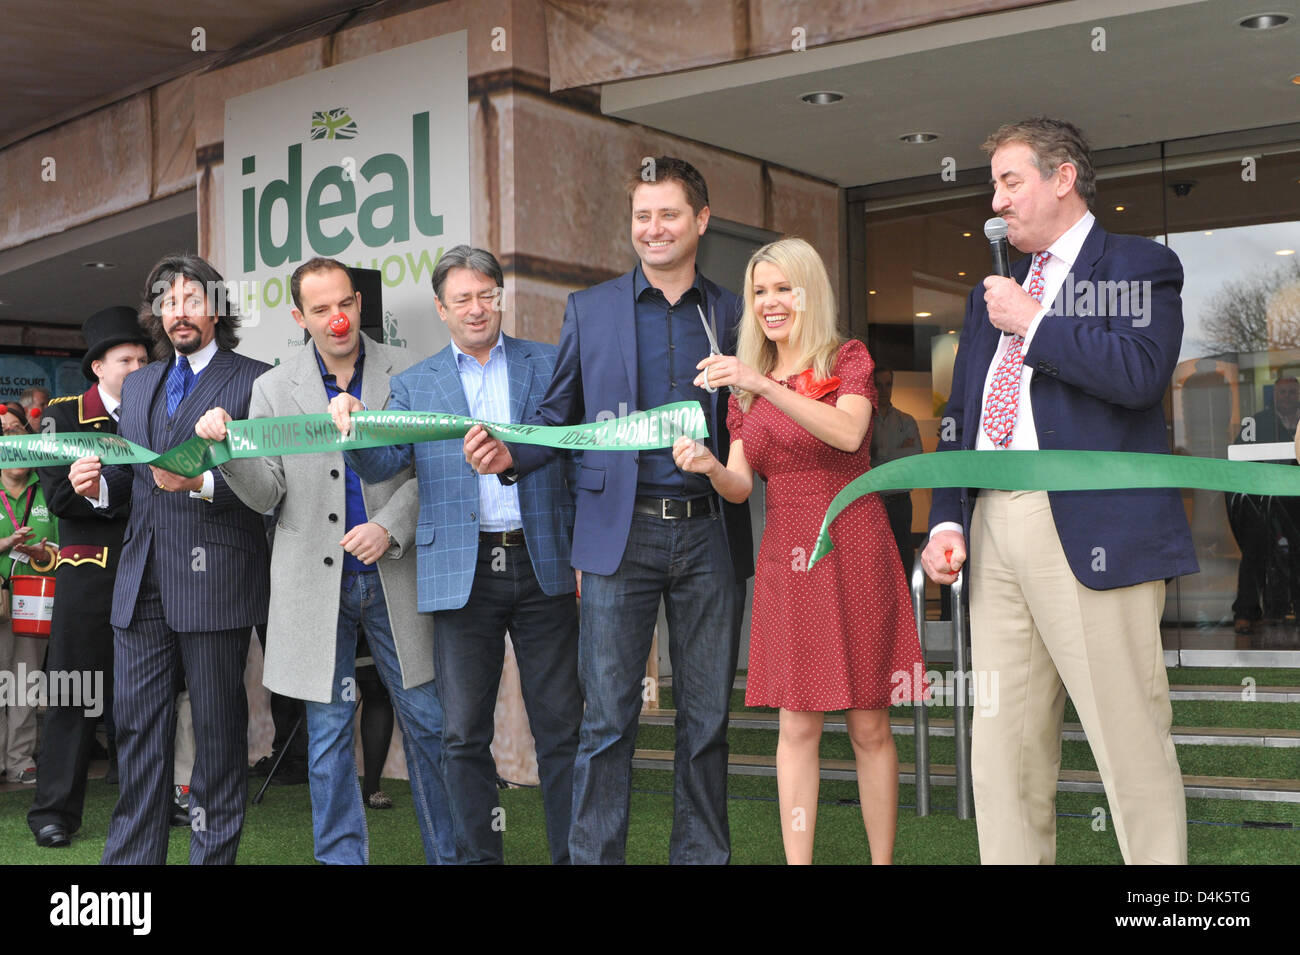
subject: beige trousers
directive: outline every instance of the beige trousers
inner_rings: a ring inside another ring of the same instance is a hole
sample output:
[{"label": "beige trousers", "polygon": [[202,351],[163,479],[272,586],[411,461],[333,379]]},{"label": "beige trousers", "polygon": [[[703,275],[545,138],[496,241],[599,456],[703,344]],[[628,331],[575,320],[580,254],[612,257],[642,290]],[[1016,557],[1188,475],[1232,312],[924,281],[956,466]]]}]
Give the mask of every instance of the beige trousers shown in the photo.
[{"label": "beige trousers", "polygon": [[1046,492],[981,491],[975,505],[970,541],[972,662],[977,685],[997,686],[993,699],[976,706],[973,719],[972,768],[981,862],[987,864],[1053,864],[1056,842],[1055,800],[1060,763],[1063,710],[1067,693],[1074,703],[1097,764],[1110,806],[1110,819],[1126,864],[1187,864],[1186,808],[1182,778],[1170,732],[1172,715],[1159,626],[1166,589],[1162,580],[1109,590],[1091,590],[1080,583],[1070,568],[1060,544]]},{"label": "beige trousers", "polygon": [[37,685],[28,679],[42,669],[48,645],[47,639],[15,635],[10,622],[0,623],[0,669],[8,686],[4,701],[0,701],[0,781],[16,782],[25,769],[36,766],[34,756],[38,737],[37,707],[28,705],[29,690]]}]

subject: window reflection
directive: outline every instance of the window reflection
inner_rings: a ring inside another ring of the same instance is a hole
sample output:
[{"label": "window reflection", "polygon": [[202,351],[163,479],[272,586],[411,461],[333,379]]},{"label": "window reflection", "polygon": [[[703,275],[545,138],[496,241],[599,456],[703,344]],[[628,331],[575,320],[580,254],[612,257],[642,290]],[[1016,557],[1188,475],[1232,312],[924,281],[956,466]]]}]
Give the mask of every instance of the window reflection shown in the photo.
[{"label": "window reflection", "polygon": [[[1251,177],[1243,178],[1240,154],[1215,140],[1213,155],[1196,155],[1196,143],[1156,144],[1101,155],[1096,216],[1105,230],[1166,241],[1180,257],[1185,273],[1183,347],[1164,403],[1173,453],[1225,459],[1242,443],[1291,442],[1300,414],[1300,183],[1296,175],[1300,144],[1259,144],[1269,131],[1254,131],[1250,152],[1258,157]],[[981,225],[991,214],[988,191],[976,186],[975,171],[947,194],[921,195],[934,181],[916,180],[917,193],[909,196],[900,183],[854,191],[849,208],[850,310],[852,333],[865,339],[877,360],[895,369],[895,404],[917,418],[924,450],[933,452],[951,385],[951,366],[969,292],[989,270],[989,253]],[[1166,651],[1300,650],[1300,497],[1275,499],[1186,490],[1183,495],[1202,571],[1170,585],[1163,620]],[[928,489],[912,494],[914,538],[924,534],[930,502]],[[1184,663],[1231,665],[1229,658],[1182,659]],[[932,615],[938,614],[937,589],[931,588]]]}]

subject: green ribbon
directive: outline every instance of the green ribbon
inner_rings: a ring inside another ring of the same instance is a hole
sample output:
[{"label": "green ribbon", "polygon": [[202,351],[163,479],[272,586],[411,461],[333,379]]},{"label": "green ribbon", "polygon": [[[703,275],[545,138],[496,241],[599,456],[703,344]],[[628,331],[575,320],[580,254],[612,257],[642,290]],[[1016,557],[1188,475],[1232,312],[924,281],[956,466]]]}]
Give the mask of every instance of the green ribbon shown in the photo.
[{"label": "green ribbon", "polygon": [[1300,496],[1300,469],[1289,465],[1236,461],[1170,454],[1068,450],[1024,451],[950,451],[912,456],[889,462],[854,479],[834,497],[825,516],[808,567],[834,549],[829,529],[840,513],[860,497],[873,492],[890,489],[971,487],[1013,490],[1066,491],[1173,487],[1236,492],[1268,496]]},{"label": "green ribbon", "polygon": [[708,438],[707,424],[699,402],[684,401],[601,421],[567,426],[549,426],[493,423],[452,414],[391,411],[366,411],[353,413],[351,434],[343,437],[328,414],[285,416],[226,422],[227,437],[218,443],[197,436],[159,455],[119,436],[80,432],[28,435],[0,438],[0,468],[67,465],[85,456],[98,456],[104,464],[148,464],[185,477],[197,476],[232,459],[336,451],[461,438],[476,424],[503,441],[573,450],[649,450],[669,447],[681,435],[697,440]]}]

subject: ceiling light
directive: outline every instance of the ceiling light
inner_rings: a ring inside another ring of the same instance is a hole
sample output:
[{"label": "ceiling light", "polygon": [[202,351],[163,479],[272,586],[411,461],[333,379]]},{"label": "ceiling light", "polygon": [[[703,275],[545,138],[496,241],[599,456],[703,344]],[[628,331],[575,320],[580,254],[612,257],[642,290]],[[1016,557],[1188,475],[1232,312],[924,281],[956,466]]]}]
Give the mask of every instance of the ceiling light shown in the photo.
[{"label": "ceiling light", "polygon": [[1280,27],[1289,21],[1290,17],[1286,14],[1276,13],[1265,13],[1246,17],[1238,21],[1238,25],[1243,28],[1253,30],[1266,30]]},{"label": "ceiling light", "polygon": [[965,277],[967,273],[964,271],[958,271],[957,274],[960,277]]},{"label": "ceiling light", "polygon": [[1300,74],[1292,75],[1290,82],[1295,85],[1300,85]]},{"label": "ceiling light", "polygon": [[811,105],[820,106],[833,104],[839,102],[844,99],[844,95],[840,93],[832,91],[816,91],[801,95],[800,99],[807,104]]},{"label": "ceiling light", "polygon": [[876,295],[877,291],[873,289],[868,291],[869,296],[870,295]]},{"label": "ceiling light", "polygon": [[926,318],[931,317],[932,313],[928,311],[922,311],[915,313],[915,317],[920,318]]},{"label": "ceiling light", "polygon": [[939,138],[939,134],[924,132],[916,132],[908,134],[899,137],[902,142],[910,144],[924,144],[932,142]]},{"label": "ceiling light", "polygon": [[1125,211],[1125,206],[1121,204],[1114,207],[1114,211],[1121,212]]},{"label": "ceiling light", "polygon": [[99,270],[108,270],[116,268],[116,264],[112,263],[100,261],[83,262],[83,266],[87,268]]},{"label": "ceiling light", "polygon": [[964,237],[971,237],[972,233],[968,231],[962,233],[963,238]]},{"label": "ceiling light", "polygon": [[1280,256],[1295,255],[1295,250],[1293,249],[1280,249],[1275,252],[1275,254]]},{"label": "ceiling light", "polygon": [[1212,230],[1208,230],[1203,233],[1203,235],[1208,236],[1214,235]]}]

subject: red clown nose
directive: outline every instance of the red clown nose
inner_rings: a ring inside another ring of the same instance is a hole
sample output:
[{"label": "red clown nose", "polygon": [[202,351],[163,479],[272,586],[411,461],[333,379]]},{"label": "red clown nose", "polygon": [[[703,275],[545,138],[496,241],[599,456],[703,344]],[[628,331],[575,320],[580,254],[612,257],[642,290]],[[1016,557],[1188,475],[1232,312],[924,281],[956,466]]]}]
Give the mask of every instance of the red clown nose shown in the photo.
[{"label": "red clown nose", "polygon": [[329,324],[329,329],[332,334],[340,337],[346,335],[350,330],[351,325],[349,317],[343,313],[339,313],[331,318]]}]

